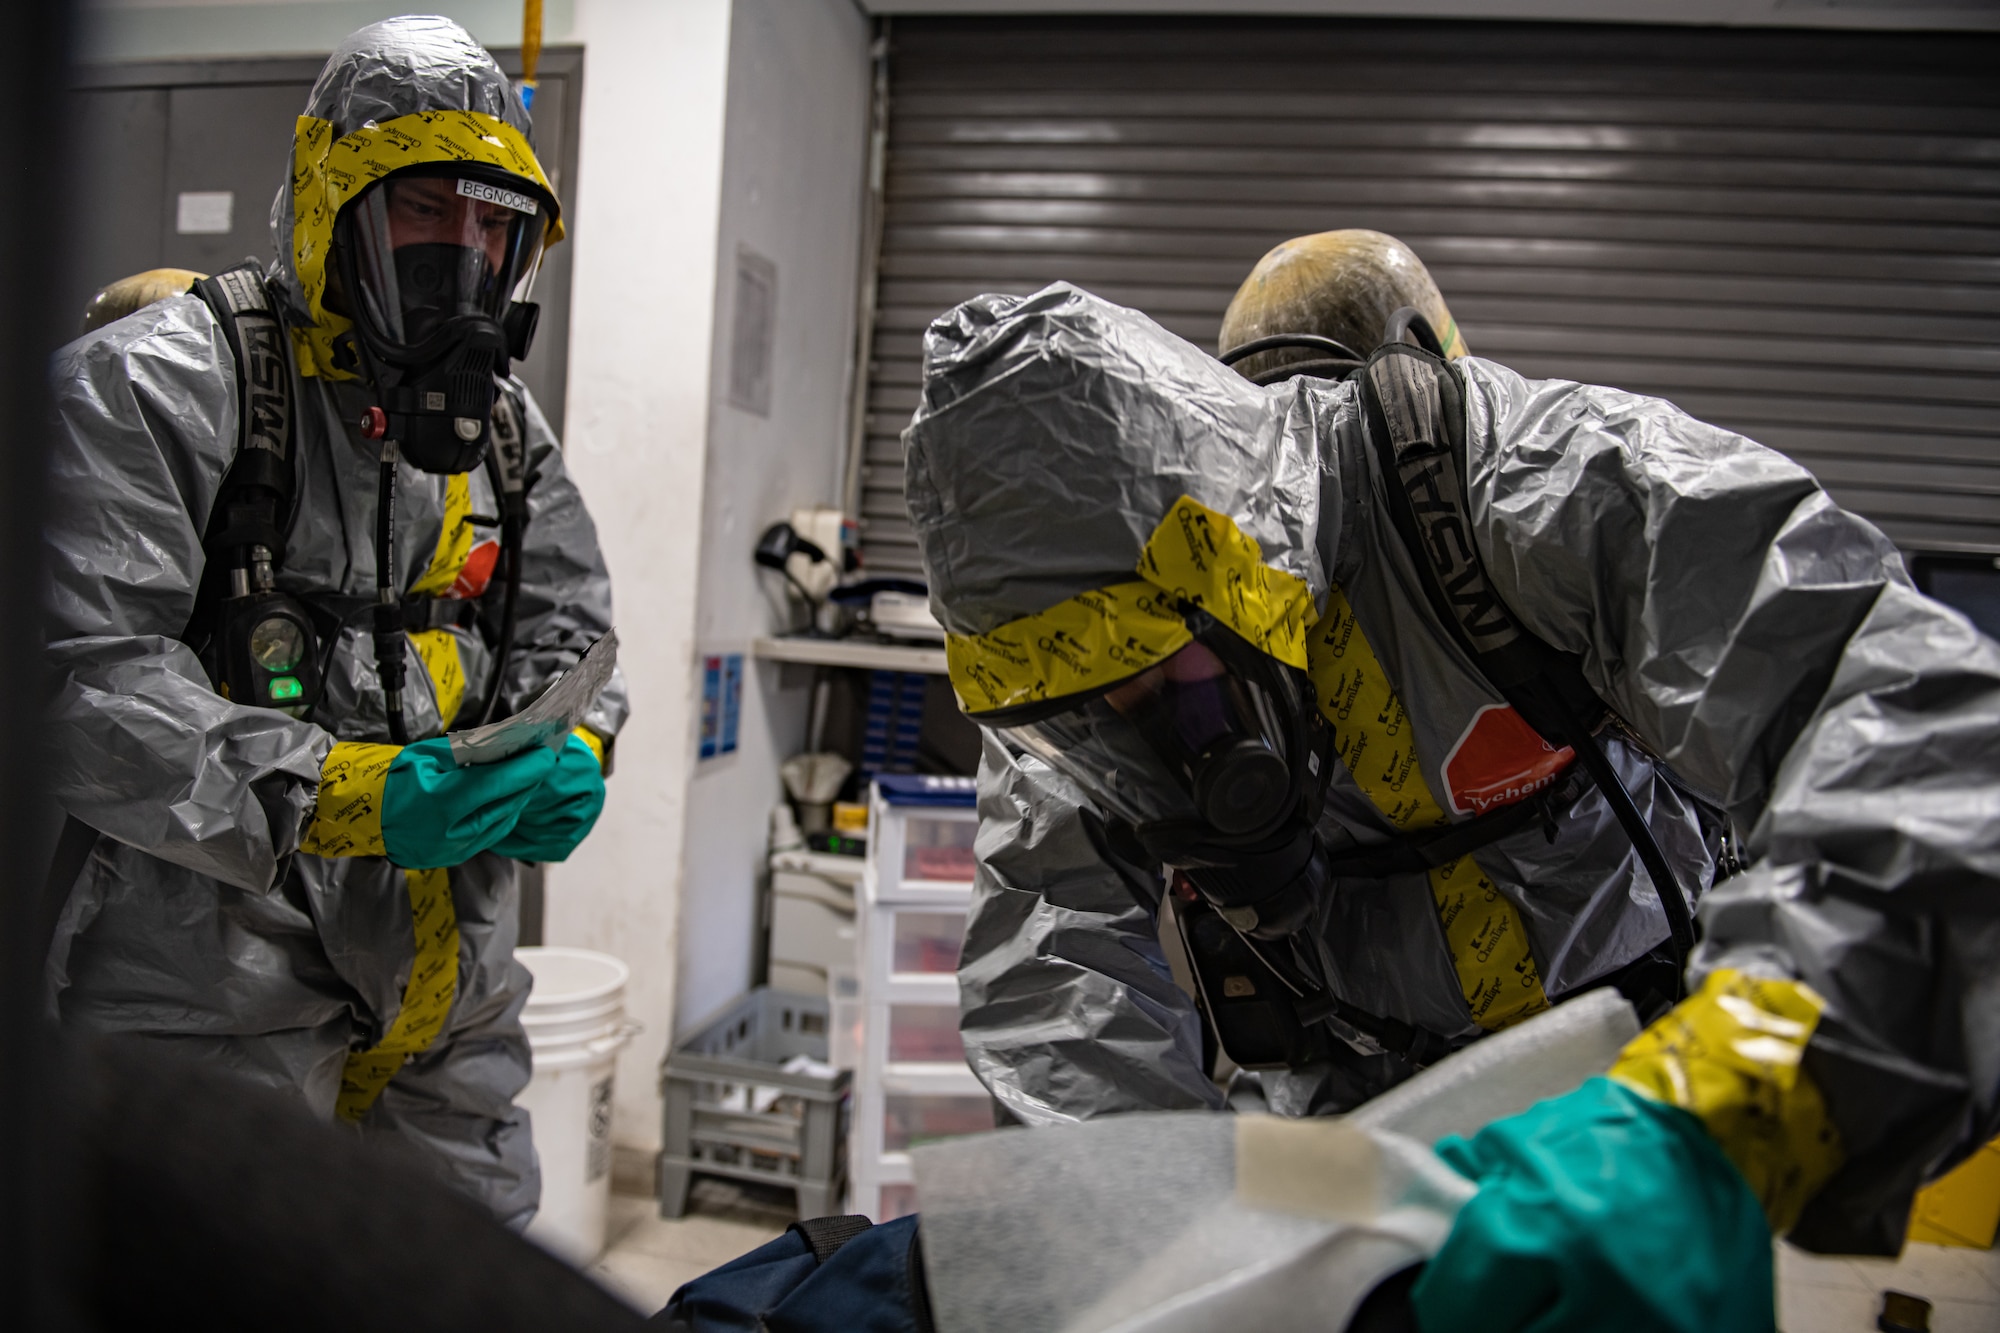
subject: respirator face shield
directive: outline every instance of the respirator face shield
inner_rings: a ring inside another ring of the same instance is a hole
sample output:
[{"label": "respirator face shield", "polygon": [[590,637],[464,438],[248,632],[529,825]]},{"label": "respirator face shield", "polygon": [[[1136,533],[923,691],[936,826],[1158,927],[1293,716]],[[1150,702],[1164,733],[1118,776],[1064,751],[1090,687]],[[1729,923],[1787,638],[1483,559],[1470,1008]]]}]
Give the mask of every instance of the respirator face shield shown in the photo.
[{"label": "respirator face shield", "polygon": [[[1108,813],[1129,826],[1147,851],[1165,863],[1188,870],[1192,881],[1224,909],[1266,902],[1297,880],[1318,846],[1312,831],[1323,801],[1327,737],[1305,677],[1210,622],[1191,642],[1153,667],[1084,699],[1055,701],[1011,717],[995,728],[1073,780]],[[1262,935],[1285,934],[1303,919],[1302,903],[1264,912]]]},{"label": "respirator face shield", "polygon": [[422,470],[451,474],[477,466],[486,452],[495,378],[528,351],[536,310],[527,301],[557,204],[541,186],[509,172],[477,164],[430,164],[395,172],[372,185],[342,211],[334,229],[338,281],[365,368],[382,401],[365,432],[395,441],[408,461]]}]

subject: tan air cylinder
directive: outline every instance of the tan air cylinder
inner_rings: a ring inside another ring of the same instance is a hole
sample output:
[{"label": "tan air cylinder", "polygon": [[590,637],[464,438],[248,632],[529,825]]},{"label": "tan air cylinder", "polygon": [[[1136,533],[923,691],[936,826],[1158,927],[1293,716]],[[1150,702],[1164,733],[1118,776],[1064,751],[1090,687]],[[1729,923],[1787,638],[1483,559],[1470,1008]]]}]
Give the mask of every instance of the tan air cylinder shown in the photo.
[{"label": "tan air cylinder", "polygon": [[84,313],[83,332],[89,333],[158,301],[182,294],[208,275],[180,268],[158,268],[130,276],[109,284],[97,292],[89,302]]},{"label": "tan air cylinder", "polygon": [[[1392,236],[1362,228],[1319,233],[1286,241],[1264,255],[1238,289],[1225,314],[1218,341],[1218,354],[1263,337],[1284,333],[1313,334],[1334,339],[1365,358],[1379,345],[1389,316],[1402,306],[1414,306],[1429,320],[1448,356],[1464,356],[1468,349],[1433,279],[1415,253]],[[1248,357],[1234,368],[1252,378],[1284,365],[1324,357],[1325,353],[1309,349],[1278,349]]]}]

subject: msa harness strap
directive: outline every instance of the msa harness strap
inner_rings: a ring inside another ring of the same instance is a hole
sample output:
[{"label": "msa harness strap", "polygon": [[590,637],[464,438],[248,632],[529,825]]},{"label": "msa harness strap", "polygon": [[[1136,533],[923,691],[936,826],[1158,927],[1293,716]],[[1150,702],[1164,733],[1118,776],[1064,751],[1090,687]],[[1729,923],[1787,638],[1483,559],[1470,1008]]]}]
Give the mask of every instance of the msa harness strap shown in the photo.
[{"label": "msa harness strap", "polygon": [[1559,653],[1520,625],[1492,585],[1479,558],[1465,487],[1464,390],[1456,370],[1440,356],[1406,343],[1392,341],[1376,351],[1359,377],[1369,435],[1381,470],[1391,518],[1410,555],[1434,612],[1496,690],[1539,732],[1569,746],[1606,799],[1651,879],[1671,932],[1675,950],[1683,964],[1695,941],[1686,898],[1653,834],[1592,733],[1612,713],[1589,686],[1574,655]]},{"label": "msa harness strap", "polygon": [[286,334],[270,303],[261,266],[253,259],[195,284],[193,290],[207,304],[220,325],[237,367],[238,433],[236,449],[211,513],[203,543],[212,567],[222,563],[216,557],[242,546],[261,545],[270,550],[274,566],[283,564],[285,530],[295,496],[294,409]]}]

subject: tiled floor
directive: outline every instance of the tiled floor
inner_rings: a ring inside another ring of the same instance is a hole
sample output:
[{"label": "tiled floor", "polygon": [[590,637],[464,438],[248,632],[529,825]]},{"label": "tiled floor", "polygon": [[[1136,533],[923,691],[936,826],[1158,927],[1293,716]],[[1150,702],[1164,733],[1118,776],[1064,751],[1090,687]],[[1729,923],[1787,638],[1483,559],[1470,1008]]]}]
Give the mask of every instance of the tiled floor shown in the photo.
[{"label": "tiled floor", "polygon": [[[1786,1245],[1778,1246],[1779,1326],[1787,1333],[1874,1333],[1883,1289],[1894,1289],[1931,1300],[1933,1333],[2000,1333],[2000,1250],[1978,1251],[1911,1244],[1900,1260],[1830,1259],[1805,1254]],[[646,1314],[659,1310],[678,1285],[779,1235],[792,1218],[775,1201],[718,1182],[698,1181],[688,1215],[677,1220],[659,1218],[655,1199],[628,1194],[613,1195],[609,1249],[590,1271]]]},{"label": "tiled floor", "polygon": [[1778,1247],[1779,1325],[1787,1333],[1873,1333],[1881,1306],[1881,1291],[1892,1288],[1933,1302],[1930,1326],[1934,1333],[2000,1333],[2000,1249],[1980,1251],[1912,1243],[1898,1260],[1817,1257],[1782,1245]]}]

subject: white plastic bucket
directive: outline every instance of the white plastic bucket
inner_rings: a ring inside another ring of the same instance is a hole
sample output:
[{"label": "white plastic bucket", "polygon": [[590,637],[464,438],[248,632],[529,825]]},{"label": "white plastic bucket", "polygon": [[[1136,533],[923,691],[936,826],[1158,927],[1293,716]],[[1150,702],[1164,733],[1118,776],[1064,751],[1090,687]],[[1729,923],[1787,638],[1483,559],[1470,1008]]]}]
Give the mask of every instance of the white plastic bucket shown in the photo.
[{"label": "white plastic bucket", "polygon": [[532,1079],[516,1101],[530,1112],[542,1178],[541,1205],[527,1233],[530,1238],[579,1266],[593,1261],[605,1247],[612,1163],[611,1114],[616,1054],[640,1028],[625,1019],[623,999],[630,969],[615,957],[578,948],[518,948],[516,956],[534,975],[534,986],[522,1016],[533,1058]]}]

